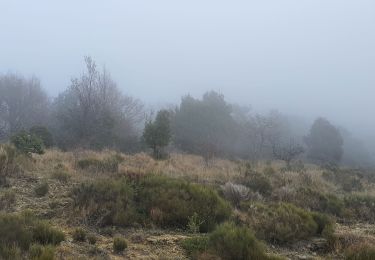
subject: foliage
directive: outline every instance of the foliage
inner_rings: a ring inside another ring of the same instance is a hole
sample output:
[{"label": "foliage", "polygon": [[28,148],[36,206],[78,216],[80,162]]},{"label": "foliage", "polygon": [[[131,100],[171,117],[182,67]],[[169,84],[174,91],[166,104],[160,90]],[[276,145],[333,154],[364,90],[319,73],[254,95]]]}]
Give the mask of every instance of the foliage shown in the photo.
[{"label": "foliage", "polygon": [[12,144],[17,148],[17,150],[25,154],[30,154],[34,153],[39,154],[43,154],[44,150],[43,141],[38,137],[25,131],[22,131],[12,136],[11,139]]},{"label": "foliage", "polygon": [[331,234],[333,227],[328,217],[310,212],[297,207],[291,204],[284,203],[276,204],[262,204],[258,203],[256,204],[244,203],[242,205],[243,209],[247,211],[249,220],[248,219],[249,224],[255,231],[258,237],[274,243],[284,244],[303,239],[309,238],[315,235],[321,235],[324,233]]},{"label": "foliage", "polygon": [[343,152],[343,140],[340,133],[338,129],[334,126],[327,120],[323,118],[318,118],[313,124],[310,130],[309,135],[304,139],[308,147],[308,151],[307,156],[312,160],[321,163],[336,163],[340,162]]},{"label": "foliage", "polygon": [[230,182],[228,182],[222,187],[223,193],[226,199],[233,203],[236,207],[239,206],[240,202],[244,201],[248,199],[249,199],[250,191],[248,187],[238,184],[234,184]]},{"label": "foliage", "polygon": [[149,147],[153,149],[153,154],[154,158],[159,159],[163,158],[162,148],[166,146],[170,143],[171,138],[170,121],[170,115],[169,111],[165,110],[160,110],[157,115],[155,121],[148,121],[145,126],[143,133],[143,138],[145,142]]},{"label": "foliage", "polygon": [[186,228],[194,215],[197,214],[196,223],[200,223],[200,231],[205,231],[212,230],[216,224],[228,218],[231,212],[230,206],[215,191],[210,188],[195,184],[160,176],[150,175],[132,182],[124,178],[108,180],[101,180],[91,183],[81,185],[73,190],[73,195],[75,203],[75,207],[85,213],[86,220],[91,224],[104,226],[108,225],[127,226],[137,223],[141,224],[152,223],[162,227],[177,227],[182,229]]},{"label": "foliage", "polygon": [[73,236],[73,241],[78,242],[85,242],[86,240],[87,234],[85,230],[81,228],[77,228],[73,231],[72,238]]},{"label": "foliage", "polygon": [[46,148],[49,148],[53,146],[54,142],[53,143],[53,138],[51,132],[44,126],[34,126],[29,129],[29,133],[32,135],[37,137],[42,140],[43,144]]},{"label": "foliage", "polygon": [[0,213],[0,258],[4,258],[17,259],[16,255],[20,255],[19,251],[29,251],[30,245],[34,243],[46,245],[57,245],[64,240],[64,234],[60,231],[52,227],[48,224],[46,222],[38,221],[34,216],[27,212],[20,214],[10,214]]},{"label": "foliage", "polygon": [[347,260],[371,260],[375,259],[375,246],[370,244],[365,243],[358,246],[353,246],[349,248],[345,254]]},{"label": "foliage", "polygon": [[37,244],[32,244],[29,250],[29,258],[32,260],[51,260],[55,259],[54,254],[55,254],[55,250],[53,246],[47,245],[48,246],[44,246]]},{"label": "foliage", "polygon": [[43,197],[44,196],[48,193],[49,189],[48,183],[44,181],[44,182],[41,183],[37,185],[34,189],[35,194],[39,197]]},{"label": "foliage", "polygon": [[84,170],[88,170],[96,172],[117,172],[119,164],[123,161],[122,157],[118,155],[113,155],[103,159],[89,158],[82,159],[77,161],[77,167],[80,169]]},{"label": "foliage", "polygon": [[271,194],[273,189],[271,182],[268,176],[264,175],[264,174],[247,170],[246,174],[245,172],[245,176],[246,176],[242,182],[245,186],[256,192],[258,192],[263,195],[267,196]]},{"label": "foliage", "polygon": [[208,248],[208,236],[193,236],[195,237],[188,238],[181,241],[181,245],[183,248],[187,253],[191,259],[197,259],[199,254],[202,252],[206,251]]},{"label": "foliage", "polygon": [[89,234],[87,237],[88,242],[93,245],[96,244],[97,240],[97,237],[93,234]]},{"label": "foliage", "polygon": [[368,222],[373,223],[375,222],[375,197],[368,195],[349,195],[344,198],[345,207],[347,211],[347,218],[351,218]]},{"label": "foliage", "polygon": [[115,237],[113,243],[113,249],[115,253],[120,253],[124,251],[127,247],[128,246],[126,240],[123,238],[119,237]]},{"label": "foliage", "polygon": [[17,169],[17,165],[15,161],[15,160],[17,156],[17,152],[14,146],[6,144],[0,144],[0,187],[6,185],[7,183],[7,177],[13,174]]}]

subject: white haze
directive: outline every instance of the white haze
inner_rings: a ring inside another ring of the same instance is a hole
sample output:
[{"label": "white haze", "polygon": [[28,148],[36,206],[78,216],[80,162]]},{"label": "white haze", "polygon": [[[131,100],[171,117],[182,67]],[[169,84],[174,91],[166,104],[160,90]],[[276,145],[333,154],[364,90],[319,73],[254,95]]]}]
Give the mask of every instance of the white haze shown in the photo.
[{"label": "white haze", "polygon": [[104,65],[125,92],[142,99],[147,103],[177,103],[182,95],[189,93],[197,97],[207,90],[217,90],[224,94],[229,101],[252,106],[260,110],[276,108],[282,112],[306,118],[310,120],[318,116],[324,116],[366,140],[367,144],[375,143],[375,119],[373,114],[375,107],[375,0],[292,0],[234,1],[191,0],[187,1],[165,0],[134,1],[116,0],[72,0],[58,1],[0,0],[0,73],[15,72],[28,76],[35,75],[40,78],[45,89],[54,96],[69,85],[71,77],[79,75],[83,70],[83,55],[91,55],[100,65]]}]

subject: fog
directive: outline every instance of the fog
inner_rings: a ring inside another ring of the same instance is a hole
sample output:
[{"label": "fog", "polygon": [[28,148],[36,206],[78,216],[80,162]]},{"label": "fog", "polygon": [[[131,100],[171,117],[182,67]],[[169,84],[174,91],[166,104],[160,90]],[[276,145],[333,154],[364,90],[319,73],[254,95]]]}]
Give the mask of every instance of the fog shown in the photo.
[{"label": "fog", "polygon": [[354,134],[365,140],[369,147],[374,141],[375,121],[373,117],[375,89],[375,2],[371,0],[351,1],[347,0],[221,1],[163,1],[114,1],[71,1],[23,1],[0,1],[0,73],[15,72],[28,76],[35,75],[41,79],[43,87],[54,97],[70,84],[71,77],[79,75],[84,68],[82,56],[91,55],[99,65],[105,66],[121,89],[149,104],[178,103],[181,96],[188,93],[194,96],[201,96],[206,90],[215,90],[224,94],[227,100],[245,105],[251,105],[254,109],[262,111],[275,108],[284,113],[303,118],[309,122],[318,116],[327,117],[338,125],[347,128]]}]

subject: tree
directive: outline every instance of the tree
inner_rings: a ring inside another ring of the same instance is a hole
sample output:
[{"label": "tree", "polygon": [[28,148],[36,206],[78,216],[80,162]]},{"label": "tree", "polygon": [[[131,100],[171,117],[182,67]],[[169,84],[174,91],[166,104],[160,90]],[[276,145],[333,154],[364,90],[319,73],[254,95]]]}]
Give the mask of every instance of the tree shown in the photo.
[{"label": "tree", "polygon": [[273,144],[273,154],[275,158],[276,159],[285,161],[287,169],[290,169],[290,165],[291,161],[304,152],[304,148],[299,144],[297,143],[292,139],[287,143],[285,143]]},{"label": "tree", "polygon": [[48,129],[44,126],[34,126],[30,128],[29,133],[39,138],[43,141],[44,146],[47,148],[49,148],[53,146],[53,139],[52,135]]},{"label": "tree", "polygon": [[123,144],[130,136],[136,140],[136,124],[139,124],[143,118],[143,105],[137,100],[123,94],[119,89],[106,70],[98,71],[96,64],[90,57],[85,57],[86,71],[81,77],[72,79],[72,84],[67,90],[58,96],[54,103],[54,110],[56,121],[54,128],[59,146],[65,148],[70,148],[75,146],[79,146],[93,148],[116,147],[121,148]]},{"label": "tree", "polygon": [[143,135],[145,142],[149,147],[153,149],[153,154],[156,159],[161,159],[163,156],[163,148],[169,144],[171,139],[170,120],[170,115],[169,111],[165,110],[160,110],[157,115],[154,121],[148,121],[145,126],[144,130]]},{"label": "tree", "polygon": [[232,110],[230,105],[225,101],[224,96],[218,93],[212,91],[204,94],[201,100],[188,96],[183,97],[180,105],[176,110],[173,120],[173,133],[177,147],[185,151],[202,155],[207,164],[216,156],[225,154],[232,146],[232,140],[236,137],[233,133],[233,126],[236,124],[231,115]]},{"label": "tree", "polygon": [[38,137],[25,131],[21,131],[15,135],[12,136],[11,139],[12,144],[17,148],[17,150],[25,154],[29,155],[33,153],[39,154],[43,154],[44,152],[44,148],[43,141]]},{"label": "tree", "polygon": [[319,163],[332,163],[336,164],[341,160],[343,153],[343,139],[338,129],[334,126],[326,119],[322,118],[317,118],[311,127],[309,135],[305,138],[305,142],[308,148],[307,157],[312,160]]},{"label": "tree", "polygon": [[49,101],[48,96],[42,88],[38,79],[34,77],[26,79],[21,76],[13,74],[9,74],[0,76],[0,140],[8,139],[13,135],[24,129],[28,129],[34,125],[44,125],[48,122]]}]

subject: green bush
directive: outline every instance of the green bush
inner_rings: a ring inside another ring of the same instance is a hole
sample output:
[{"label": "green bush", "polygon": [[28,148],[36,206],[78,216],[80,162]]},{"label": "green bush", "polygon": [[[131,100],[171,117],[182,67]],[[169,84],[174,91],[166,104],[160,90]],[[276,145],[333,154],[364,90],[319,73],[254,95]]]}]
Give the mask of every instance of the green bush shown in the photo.
[{"label": "green bush", "polygon": [[46,148],[49,148],[53,146],[53,139],[52,135],[46,127],[42,126],[34,126],[30,128],[29,133],[37,137],[42,140],[43,143]]},{"label": "green bush", "polygon": [[267,196],[271,194],[273,189],[270,179],[266,176],[260,173],[251,173],[253,174],[248,174],[244,181],[243,180],[243,184],[252,190],[261,194]]},{"label": "green bush", "polygon": [[125,178],[107,180],[102,180],[87,184],[83,184],[73,190],[73,196],[76,208],[80,209],[85,213],[85,217],[89,224],[104,226],[108,225],[127,226],[135,224],[155,224],[161,227],[174,227],[186,229],[193,216],[196,223],[200,224],[199,229],[202,232],[212,230],[216,224],[225,220],[231,215],[231,209],[228,203],[218,196],[216,191],[210,188],[180,180],[173,179],[161,176],[151,175],[132,182]]},{"label": "green bush", "polygon": [[47,182],[43,182],[39,184],[34,188],[34,190],[35,194],[39,197],[43,197],[44,196],[48,193],[49,189],[48,183]]},{"label": "green bush", "polygon": [[196,236],[194,237],[188,238],[181,241],[181,245],[191,259],[197,259],[199,254],[207,250],[208,248],[208,237],[206,236]]},{"label": "green bush", "polygon": [[6,144],[0,144],[0,187],[6,185],[7,183],[7,177],[8,177],[14,173],[17,169],[17,165],[15,161],[15,160],[17,156],[17,152],[14,146]]},{"label": "green bush", "polygon": [[[27,252],[33,243],[48,245],[56,245],[64,240],[64,234],[61,232],[53,228],[48,224],[46,222],[38,221],[34,216],[27,212],[20,214],[6,214],[4,213],[0,214],[0,259],[21,259],[22,252]],[[49,259],[47,258],[37,258],[40,259]]]},{"label": "green bush", "polygon": [[189,183],[185,181],[154,175],[148,175],[139,182],[139,189],[137,198],[139,202],[139,208],[141,212],[145,212],[147,216],[151,219],[153,223],[160,225],[162,227],[175,227],[183,229],[187,227],[190,218],[195,214],[198,216],[196,220],[201,223],[199,230],[203,233],[214,229],[215,225],[228,219],[231,213],[231,209],[228,203],[221,198],[213,189],[200,185]]},{"label": "green bush", "polygon": [[86,235],[87,235],[85,230],[81,228],[76,228],[73,233],[72,235],[73,239],[73,241],[78,242],[85,242],[86,240]]},{"label": "green bush", "polygon": [[44,246],[37,244],[32,244],[29,250],[29,258],[33,260],[51,260],[55,259],[54,255],[55,253],[55,249],[54,247],[49,245],[45,246]]},{"label": "green bush", "polygon": [[101,160],[94,158],[90,158],[82,159],[77,162],[77,166],[79,169],[86,170],[90,170],[96,172],[117,172],[119,164],[123,161],[123,158],[118,154],[107,157]]},{"label": "green bush", "polygon": [[44,152],[44,148],[43,141],[38,137],[25,131],[22,131],[17,134],[11,137],[11,141],[17,149],[21,152],[25,154],[30,154],[34,153],[39,154],[43,154]]},{"label": "green bush", "polygon": [[210,250],[211,250],[223,260],[245,260],[254,259],[261,260],[272,259],[265,254],[264,247],[255,237],[253,233],[249,229],[245,227],[240,227],[236,226],[232,223],[224,223],[219,226],[209,235],[208,246]]},{"label": "green bush", "polygon": [[58,180],[59,181],[63,183],[67,183],[71,177],[71,176],[64,165],[62,164],[57,164],[54,168],[53,173],[52,171],[51,177]]},{"label": "green bush", "polygon": [[333,223],[327,218],[324,215],[314,214],[301,208],[299,208],[291,204],[284,203],[276,204],[261,204],[259,203],[255,204],[246,203],[242,204],[242,208],[248,212],[248,221],[250,225],[255,231],[258,237],[269,241],[275,243],[283,244],[309,238],[316,235],[331,234],[333,231]]},{"label": "green bush", "polygon": [[366,244],[362,244],[362,245],[354,247],[349,248],[346,253],[345,255],[347,260],[371,260],[375,259],[375,247],[374,245]]},{"label": "green bush", "polygon": [[349,195],[344,198],[344,201],[348,216],[354,219],[363,221],[373,223],[375,222],[375,197],[368,195]]},{"label": "green bush", "polygon": [[115,237],[113,243],[113,249],[115,253],[120,253],[124,251],[127,247],[127,243],[125,239],[120,237]]}]

